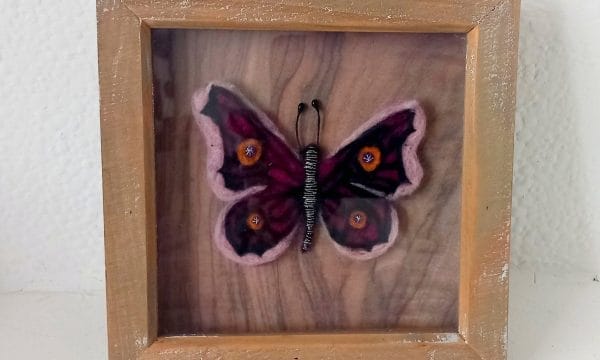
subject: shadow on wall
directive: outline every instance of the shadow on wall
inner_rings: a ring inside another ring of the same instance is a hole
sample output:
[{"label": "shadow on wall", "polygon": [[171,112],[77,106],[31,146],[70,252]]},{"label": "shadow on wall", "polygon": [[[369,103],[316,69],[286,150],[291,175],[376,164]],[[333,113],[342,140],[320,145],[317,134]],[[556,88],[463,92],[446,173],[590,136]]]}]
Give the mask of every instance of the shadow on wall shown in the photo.
[{"label": "shadow on wall", "polygon": [[[595,267],[589,208],[580,205],[586,202],[587,193],[583,159],[585,155],[581,140],[582,110],[574,93],[580,79],[576,79],[573,70],[578,61],[573,44],[567,38],[576,39],[576,35],[566,32],[570,2],[566,0],[550,0],[546,1],[526,0],[522,2],[520,40],[513,196],[513,220],[511,247],[511,260],[513,269],[532,272],[530,287],[535,287],[535,271],[542,272],[547,275],[570,273],[588,273]],[[526,309],[511,308],[518,311],[509,314],[511,345],[516,345],[519,359],[532,359],[541,346],[548,346],[545,337],[554,327],[563,304],[557,304],[557,314],[549,314],[539,323],[519,326],[536,319],[526,315]],[[522,303],[529,301],[526,294],[511,292],[511,302]],[[525,333],[534,328],[535,334]]]}]

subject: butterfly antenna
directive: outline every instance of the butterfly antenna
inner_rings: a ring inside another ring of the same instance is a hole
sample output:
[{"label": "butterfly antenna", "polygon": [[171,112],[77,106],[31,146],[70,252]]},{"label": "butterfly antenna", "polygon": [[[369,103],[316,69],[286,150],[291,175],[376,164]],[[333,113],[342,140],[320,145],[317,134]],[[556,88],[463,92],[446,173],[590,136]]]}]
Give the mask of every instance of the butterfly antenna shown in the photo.
[{"label": "butterfly antenna", "polygon": [[313,99],[311,102],[311,106],[316,110],[317,114],[317,145],[321,144],[320,143],[320,132],[321,126],[320,107],[320,103],[318,99]]},{"label": "butterfly antenna", "polygon": [[297,143],[299,148],[302,148],[302,146],[299,139],[299,121],[301,113],[303,112],[306,107],[306,104],[301,102],[301,103],[298,104],[296,121],[295,126],[296,137]]}]

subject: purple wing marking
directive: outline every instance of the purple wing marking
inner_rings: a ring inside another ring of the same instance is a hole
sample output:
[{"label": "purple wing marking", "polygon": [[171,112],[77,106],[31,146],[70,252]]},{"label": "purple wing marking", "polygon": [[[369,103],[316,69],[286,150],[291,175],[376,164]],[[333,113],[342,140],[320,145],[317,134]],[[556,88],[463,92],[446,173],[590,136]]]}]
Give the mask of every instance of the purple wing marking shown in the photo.
[{"label": "purple wing marking", "polygon": [[[216,195],[223,200],[237,200],[249,194],[259,192],[274,183],[291,188],[301,187],[302,183],[303,168],[297,154],[292,151],[267,115],[255,107],[230,85],[212,83],[205,88],[195,93],[192,103],[195,120],[201,129],[208,146],[207,165],[209,182]],[[250,166],[241,163],[238,156],[238,146],[246,139],[256,139],[261,145],[261,155],[259,160]]]}]

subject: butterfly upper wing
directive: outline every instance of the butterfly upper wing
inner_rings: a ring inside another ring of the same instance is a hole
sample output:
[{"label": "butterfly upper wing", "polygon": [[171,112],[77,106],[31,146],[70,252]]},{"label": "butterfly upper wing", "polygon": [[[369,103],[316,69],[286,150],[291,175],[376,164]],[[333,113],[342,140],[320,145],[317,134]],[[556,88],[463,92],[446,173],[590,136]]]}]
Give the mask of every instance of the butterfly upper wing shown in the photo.
[{"label": "butterfly upper wing", "polygon": [[220,199],[232,201],[222,211],[216,224],[215,239],[220,250],[229,258],[240,263],[254,265],[271,261],[281,254],[288,245],[299,224],[301,206],[299,193],[302,187],[303,171],[302,163],[267,116],[255,107],[230,85],[212,83],[195,94],[192,101],[195,120],[204,135],[207,145],[207,176],[212,189]]},{"label": "butterfly upper wing", "polygon": [[[194,95],[192,103],[195,118],[203,133],[208,147],[207,161],[208,179],[215,194],[223,200],[234,200],[265,189],[271,183],[283,183],[293,187],[301,186],[303,171],[302,164],[296,153],[292,151],[267,115],[255,107],[230,85],[212,83]],[[254,146],[256,153],[254,158],[246,158],[242,152],[244,144]]]},{"label": "butterfly upper wing", "polygon": [[[359,195],[367,197],[384,197],[393,199],[411,192],[417,187],[421,180],[423,172],[417,157],[416,151],[425,129],[425,117],[423,111],[417,102],[413,101],[389,108],[373,117],[362,126],[329,158],[322,162],[319,171],[321,189],[325,194],[338,192]],[[371,152],[375,158],[370,164],[359,158],[362,150],[363,154]]]},{"label": "butterfly upper wing", "polygon": [[409,102],[389,108],[370,119],[349,138],[333,156],[323,161],[319,169],[319,180],[322,193],[322,217],[331,236],[339,249],[345,254],[356,258],[367,259],[378,256],[393,244],[397,235],[398,223],[397,215],[390,201],[415,190],[424,175],[416,153],[425,129],[425,118],[422,108],[415,102]]}]

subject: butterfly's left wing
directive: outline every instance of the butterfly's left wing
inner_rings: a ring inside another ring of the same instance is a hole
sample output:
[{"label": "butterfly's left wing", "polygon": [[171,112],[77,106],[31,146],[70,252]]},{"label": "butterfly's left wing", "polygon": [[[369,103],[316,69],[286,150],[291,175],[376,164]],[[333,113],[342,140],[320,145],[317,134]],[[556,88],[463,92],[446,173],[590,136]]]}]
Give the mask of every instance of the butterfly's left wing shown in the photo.
[{"label": "butterfly's left wing", "polygon": [[230,84],[218,83],[211,83],[207,87],[196,92],[192,100],[192,105],[195,119],[203,134],[207,145],[207,172],[209,183],[215,194],[223,200],[238,200],[246,196],[263,190],[273,184],[284,185],[291,188],[301,186],[304,172],[302,164],[298,156],[287,143],[267,114],[262,111]]},{"label": "butterfly's left wing", "polygon": [[218,197],[229,202],[221,213],[215,226],[215,241],[220,251],[228,258],[242,264],[257,265],[271,261],[282,254],[294,236],[300,224],[302,204],[299,200],[302,187],[303,167],[298,155],[291,149],[268,116],[255,106],[232,86],[227,84],[212,83],[197,92],[192,99],[194,117],[204,136],[207,147],[207,175],[209,184]]},{"label": "butterfly's left wing", "polygon": [[374,116],[356,131],[332,156],[321,163],[319,170],[319,184],[322,196],[321,214],[327,228],[337,247],[343,254],[360,259],[369,259],[380,255],[392,245],[398,233],[398,217],[390,201],[414,191],[421,181],[423,174],[416,152],[425,130],[425,115],[418,103],[414,101],[394,106]]}]

